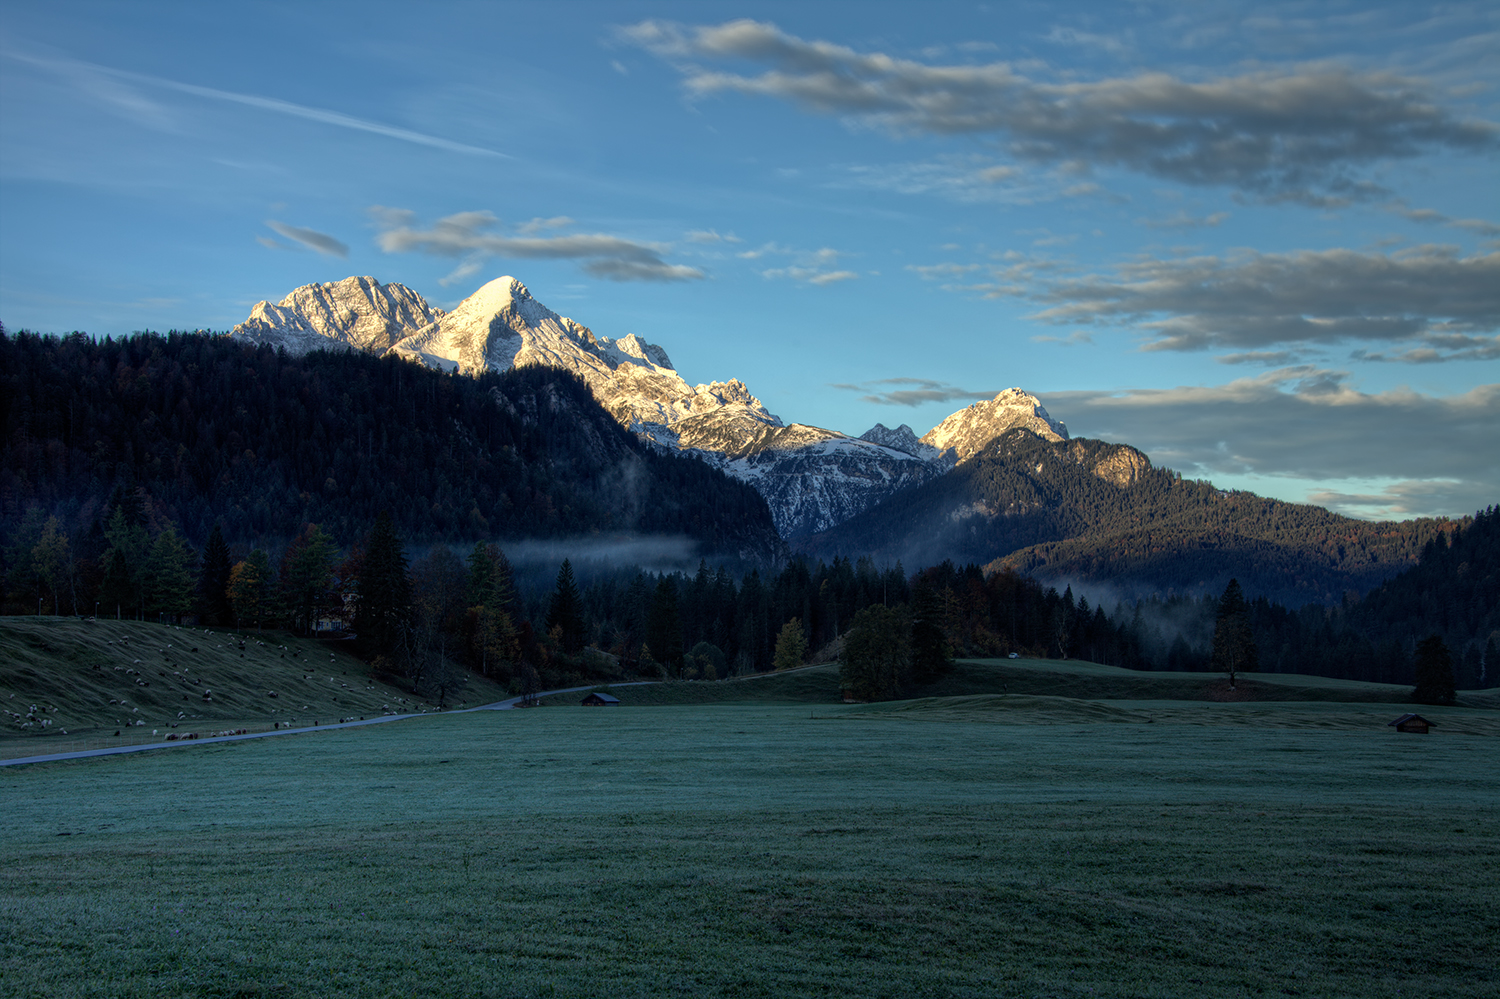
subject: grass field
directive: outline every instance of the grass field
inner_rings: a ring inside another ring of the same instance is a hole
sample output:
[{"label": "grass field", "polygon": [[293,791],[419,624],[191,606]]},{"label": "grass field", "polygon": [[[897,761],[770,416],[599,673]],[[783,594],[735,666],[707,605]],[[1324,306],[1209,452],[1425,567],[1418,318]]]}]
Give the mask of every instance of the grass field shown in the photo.
[{"label": "grass field", "polygon": [[[370,678],[368,668],[335,643],[325,643],[280,632],[244,633],[243,640],[230,629],[181,628],[142,622],[88,621],[58,617],[0,617],[0,744],[0,759],[159,741],[163,735],[246,729],[253,731],[393,713],[437,710],[437,706],[403,688]],[[459,697],[470,703],[490,703],[509,695],[496,685],[474,676]]]},{"label": "grass field", "polygon": [[[1013,692],[887,705],[794,704],[799,687],[825,682],[812,670],[756,681],[781,702],[488,712],[420,718],[372,728],[0,769],[0,993],[19,996],[1282,996],[1494,996],[1500,988],[1500,739],[1478,734],[1394,735],[1388,705],[1291,702],[1197,704],[1168,698],[1082,701]],[[1246,725],[1235,713],[1323,711],[1371,721],[1332,728]],[[1146,715],[1121,720],[1090,715],[1107,708]]]}]

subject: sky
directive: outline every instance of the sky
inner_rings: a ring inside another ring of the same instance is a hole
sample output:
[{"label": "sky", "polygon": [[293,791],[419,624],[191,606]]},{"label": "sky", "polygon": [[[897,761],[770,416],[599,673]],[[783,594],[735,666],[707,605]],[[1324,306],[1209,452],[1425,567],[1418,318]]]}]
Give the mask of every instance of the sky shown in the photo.
[{"label": "sky", "polygon": [[496,276],[515,275],[546,305],[612,339],[633,333],[664,347],[689,383],[739,378],[780,418],[858,435],[877,422],[924,432],[956,410],[1014,385],[1032,393],[1075,435],[1128,443],[1188,477],[1375,519],[1467,514],[1500,501],[1500,13],[1494,3],[501,3],[8,3],[0,11],[0,320],[7,329],[117,336],[144,329],[227,329],[301,285],[359,275],[405,284],[447,309]]}]

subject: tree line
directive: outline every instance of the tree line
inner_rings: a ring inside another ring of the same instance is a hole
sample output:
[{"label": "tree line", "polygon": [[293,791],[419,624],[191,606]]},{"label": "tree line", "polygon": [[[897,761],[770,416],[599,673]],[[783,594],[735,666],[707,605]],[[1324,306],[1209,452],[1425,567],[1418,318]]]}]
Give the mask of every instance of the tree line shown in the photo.
[{"label": "tree line", "polygon": [[695,573],[606,568],[581,579],[566,559],[548,586],[523,585],[500,544],[482,539],[465,549],[436,543],[411,560],[393,518],[383,513],[362,536],[342,543],[313,523],[276,549],[229,544],[217,524],[197,552],[142,490],[116,489],[104,517],[75,554],[55,517],[31,515],[4,554],[14,580],[27,580],[35,611],[176,620],[192,614],[205,623],[248,629],[285,628],[305,633],[348,634],[373,667],[446,697],[474,671],[522,693],[547,687],[635,677],[709,680],[800,665],[816,653],[839,662],[847,695],[862,700],[904,697],[939,676],[954,657],[1075,658],[1135,669],[1290,672],[1401,684],[1417,684],[1423,661],[1452,649],[1450,689],[1500,685],[1495,639],[1500,633],[1500,519],[1495,507],[1477,514],[1468,528],[1431,540],[1417,564],[1359,600],[1294,609],[1244,593],[1235,579],[1220,597],[1157,597],[1105,607],[1013,571],[941,563],[908,575],[899,563],[882,569],[868,557],[815,562],[799,556],[764,574],[757,568],[741,575],[703,560]]},{"label": "tree line", "polygon": [[764,500],[755,490],[690,457],[660,453],[617,425],[577,377],[555,369],[530,367],[472,377],[444,373],[394,358],[337,349],[300,356],[226,336],[194,333],[139,334],[119,339],[8,333],[0,326],[0,538],[33,537],[54,516],[77,550],[98,523],[108,526],[115,490],[149,495],[155,529],[170,520],[182,536],[203,543],[216,523],[229,542],[281,544],[312,522],[339,538],[355,537],[388,510],[402,535],[419,543],[467,544],[482,538],[552,538],[614,531],[682,536],[719,555],[774,560],[782,548]]}]

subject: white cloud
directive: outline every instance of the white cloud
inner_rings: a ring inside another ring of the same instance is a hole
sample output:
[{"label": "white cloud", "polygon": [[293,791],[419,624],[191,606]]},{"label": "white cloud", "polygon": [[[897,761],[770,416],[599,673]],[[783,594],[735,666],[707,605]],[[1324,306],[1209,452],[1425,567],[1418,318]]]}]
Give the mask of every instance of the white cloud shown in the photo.
[{"label": "white cloud", "polygon": [[269,220],[264,224],[285,238],[312,249],[321,254],[343,258],[347,258],[349,250],[348,246],[333,236],[307,228],[292,226],[273,220]]},{"label": "white cloud", "polygon": [[1078,435],[1127,442],[1149,453],[1154,461],[1194,476],[1233,475],[1273,476],[1323,482],[1385,480],[1413,493],[1445,491],[1455,505],[1444,507],[1444,513],[1466,513],[1500,498],[1500,463],[1479,458],[1494,451],[1494,428],[1500,425],[1500,385],[1483,385],[1458,395],[1432,397],[1405,388],[1366,394],[1349,385],[1347,373],[1299,365],[1216,386],[1046,393],[1045,404]]},{"label": "white cloud", "polygon": [[[713,27],[647,20],[621,30],[621,37],[671,62],[683,75],[689,94],[700,96],[729,92],[778,98],[815,113],[841,116],[898,131],[1002,136],[1014,156],[1044,162],[1119,167],[1188,184],[1227,186],[1274,201],[1337,204],[1378,195],[1381,190],[1358,172],[1380,161],[1412,157],[1422,151],[1485,152],[1495,150],[1500,131],[1492,122],[1463,119],[1440,106],[1430,84],[1388,73],[1361,73],[1330,66],[1255,71],[1195,81],[1159,72],[1096,81],[1039,82],[1010,64],[936,65],[790,35],[771,24],[742,19]],[[703,63],[744,62],[759,68],[746,73],[707,68]]]},{"label": "white cloud", "polygon": [[[617,281],[678,281],[703,279],[705,273],[695,268],[667,263],[661,258],[668,248],[660,244],[637,242],[606,234],[580,234],[541,237],[495,233],[501,221],[488,211],[462,212],[440,219],[428,229],[418,229],[415,214],[405,210],[374,206],[369,211],[381,230],[376,240],[385,253],[420,252],[441,256],[466,258],[465,263],[444,281],[456,280],[474,271],[464,269],[487,257],[534,259],[572,259],[581,261],[582,270],[594,276]],[[523,224],[522,231],[528,226],[566,224],[572,221],[560,217]]]},{"label": "white cloud", "polygon": [[989,399],[997,395],[996,391],[971,391],[939,381],[909,377],[897,377],[856,383],[832,383],[830,387],[846,391],[861,393],[861,401],[879,405],[900,405],[914,408],[928,403],[967,400]]},{"label": "white cloud", "polygon": [[1048,306],[1032,318],[1055,324],[1125,325],[1147,335],[1146,350],[1261,349],[1283,345],[1369,341],[1384,342],[1419,341],[1434,353],[1404,360],[1470,359],[1490,350],[1489,340],[1474,337],[1500,328],[1500,252],[1463,257],[1450,247],[1422,246],[1390,254],[1364,253],[1342,249],[1271,254],[1246,251],[1229,257],[1201,256],[1177,259],[1143,258],[1121,266],[1113,275],[1050,276],[1031,271],[995,270],[996,283],[976,286],[992,296],[1022,296]]}]

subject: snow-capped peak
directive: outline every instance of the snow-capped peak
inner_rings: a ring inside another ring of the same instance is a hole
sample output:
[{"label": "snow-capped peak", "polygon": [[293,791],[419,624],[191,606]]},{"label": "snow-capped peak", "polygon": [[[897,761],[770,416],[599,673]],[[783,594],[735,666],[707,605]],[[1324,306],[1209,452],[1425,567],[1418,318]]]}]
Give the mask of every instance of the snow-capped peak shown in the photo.
[{"label": "snow-capped peak", "polygon": [[1042,406],[1039,399],[1018,388],[1010,388],[999,393],[993,399],[978,402],[951,415],[922,437],[922,441],[943,451],[953,449],[956,460],[963,461],[979,451],[991,440],[1009,430],[1017,427],[1029,430],[1046,439],[1054,442],[1068,439],[1068,431],[1062,422],[1053,420]]}]

